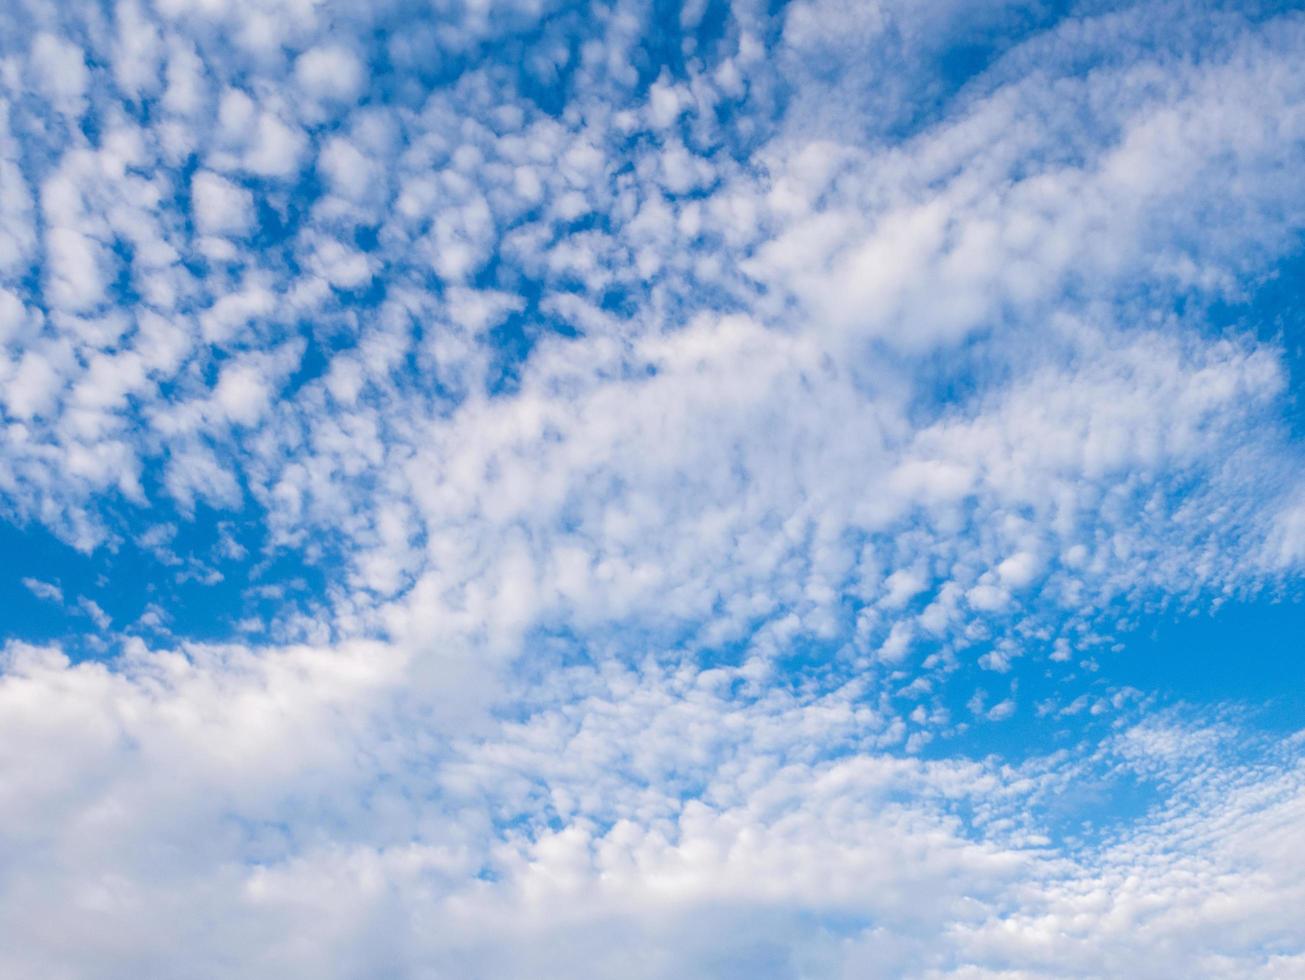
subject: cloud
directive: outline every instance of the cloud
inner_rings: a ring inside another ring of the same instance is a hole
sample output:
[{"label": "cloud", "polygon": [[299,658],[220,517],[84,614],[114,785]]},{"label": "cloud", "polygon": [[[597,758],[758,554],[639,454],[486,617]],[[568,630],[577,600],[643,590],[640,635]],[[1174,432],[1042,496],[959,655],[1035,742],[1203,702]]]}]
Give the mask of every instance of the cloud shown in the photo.
[{"label": "cloud", "polygon": [[[1228,754],[1241,735],[1233,726],[1207,733],[1178,717],[1127,722],[1094,756],[1034,758],[1018,769],[990,763],[908,761],[876,747],[894,739],[892,718],[874,705],[871,685],[855,683],[814,698],[755,688],[740,696],[730,669],[700,673],[646,663],[631,671],[559,671],[548,683],[573,694],[482,737],[413,724],[413,662],[375,645],[259,652],[235,647],[128,652],[115,668],[70,664],[54,650],[11,646],[1,694],[11,788],[1,801],[15,838],[5,923],[28,938],[4,945],[7,968],[41,962],[72,971],[122,972],[143,955],[158,969],[218,956],[254,977],[290,968],[333,976],[353,963],[386,962],[402,973],[469,963],[475,975],[581,971],[647,948],[659,974],[711,972],[721,962],[815,962],[828,972],[964,974],[965,969],[1128,970],[1151,976],[1182,968],[1265,974],[1302,953],[1292,934],[1292,830],[1304,798],[1295,771]],[[1148,818],[1110,832],[1099,843],[1052,846],[1038,817],[1040,800],[1088,780],[1123,781],[1131,772],[1173,788]],[[84,941],[70,945],[31,926],[56,903]],[[335,924],[322,945],[276,942],[323,920]],[[1232,882],[1239,900],[1262,910],[1252,924],[1226,907]],[[119,937],[159,933],[170,941],[125,949]],[[1297,759],[1298,738],[1265,755]],[[841,733],[846,742],[833,759],[820,748]],[[324,820],[337,829],[331,842],[313,832]],[[763,934],[743,926],[758,916],[770,924]],[[414,809],[413,793],[441,798]]]},{"label": "cloud", "polygon": [[337,46],[323,46],[306,51],[296,59],[294,71],[296,80],[306,93],[313,97],[351,103],[358,95],[365,79],[364,69],[355,55],[347,49]]},{"label": "cloud", "polygon": [[1156,656],[1160,676],[1188,677],[1185,651],[1141,643],[1183,612],[1292,599],[1305,558],[1293,327],[1262,300],[1264,282],[1287,277],[1301,231],[1301,18],[1173,4],[1046,11],[1009,3],[689,5],[667,21],[652,5],[259,3],[119,2],[100,14],[32,0],[0,24],[0,513],[20,545],[14,577],[35,598],[71,605],[58,643],[18,617],[0,640],[1,973],[71,975],[842,976],[1283,975],[1305,958],[1290,912],[1299,906],[1300,735],[1277,732],[1214,689],[1178,711],[1162,686],[1127,680],[1126,656]]},{"label": "cloud", "polygon": [[23,577],[22,584],[34,595],[44,600],[62,604],[63,600],[63,592],[57,585],[29,577]]},{"label": "cloud", "polygon": [[88,85],[88,74],[83,52],[76,44],[43,31],[34,38],[29,55],[29,64],[35,86],[55,104],[67,111],[75,111]]},{"label": "cloud", "polygon": [[204,234],[239,235],[249,231],[253,221],[253,198],[250,192],[211,172],[201,172],[192,177],[191,194],[196,225]]}]

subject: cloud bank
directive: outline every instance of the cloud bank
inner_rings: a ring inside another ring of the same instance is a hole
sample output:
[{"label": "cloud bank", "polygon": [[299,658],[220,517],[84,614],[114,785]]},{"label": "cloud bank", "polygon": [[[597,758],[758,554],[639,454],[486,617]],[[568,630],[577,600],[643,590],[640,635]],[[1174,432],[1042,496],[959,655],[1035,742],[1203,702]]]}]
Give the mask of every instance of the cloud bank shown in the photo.
[{"label": "cloud bank", "polygon": [[1267,625],[1208,655],[1276,679],[1272,696],[1239,699],[1200,678],[1198,650],[1164,638],[1173,623],[1234,608],[1263,624],[1298,609],[1305,555],[1298,274],[1305,217],[1305,19],[1289,5],[934,3],[462,4],[21,0],[0,14],[0,496],[14,612],[0,641],[0,973],[23,977],[812,977],[1290,976],[1303,971],[1305,734],[1291,662],[1271,660]]}]

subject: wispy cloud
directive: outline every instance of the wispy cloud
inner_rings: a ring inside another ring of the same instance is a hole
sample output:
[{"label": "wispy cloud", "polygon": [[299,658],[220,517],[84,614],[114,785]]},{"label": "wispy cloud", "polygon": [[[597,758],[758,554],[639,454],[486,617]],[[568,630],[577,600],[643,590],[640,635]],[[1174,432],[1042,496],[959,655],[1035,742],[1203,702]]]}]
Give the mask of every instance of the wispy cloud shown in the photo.
[{"label": "wispy cloud", "polygon": [[41,599],[56,603],[62,604],[64,598],[62,590],[55,584],[29,577],[25,577],[21,580],[24,587],[28,589],[31,593]]}]

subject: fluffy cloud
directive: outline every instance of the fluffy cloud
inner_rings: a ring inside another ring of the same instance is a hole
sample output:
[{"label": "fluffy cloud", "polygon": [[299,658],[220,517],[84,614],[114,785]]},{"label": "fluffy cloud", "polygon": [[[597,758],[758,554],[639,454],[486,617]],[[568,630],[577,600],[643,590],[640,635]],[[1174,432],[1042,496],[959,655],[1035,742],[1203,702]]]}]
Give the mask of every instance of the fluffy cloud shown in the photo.
[{"label": "fluffy cloud", "polygon": [[250,192],[211,172],[201,172],[192,179],[191,189],[192,203],[196,225],[205,234],[240,234],[249,231],[253,218],[253,199]]},{"label": "fluffy cloud", "polygon": [[[1303,804],[1298,739],[1239,763],[1234,726],[1205,731],[1178,717],[1122,722],[1092,757],[1031,759],[1020,767],[958,761],[914,762],[884,751],[899,735],[868,684],[855,683],[814,696],[769,689],[728,668],[701,672],[647,662],[628,669],[558,670],[547,684],[564,699],[494,731],[466,704],[431,717],[420,664],[373,643],[336,649],[130,648],[115,667],[70,663],[54,650],[11,645],[1,690],[8,790],[0,800],[11,834],[5,920],[5,967],[113,976],[146,964],[168,973],[198,961],[205,972],[262,976],[290,970],[335,977],[382,961],[403,973],[464,967],[473,975],[561,975],[603,964],[649,976],[737,971],[961,975],[1003,970],[1164,973],[1175,966],[1216,975],[1272,974],[1303,955],[1291,911],[1300,895],[1292,832]],[[1057,849],[1037,814],[1074,784],[1109,788],[1139,777],[1166,790],[1148,818]],[[309,945],[286,940],[307,930],[320,938]],[[58,934],[39,926],[59,908]]]},{"label": "fluffy cloud", "polygon": [[[1285,975],[1305,963],[1298,929],[1301,736],[1272,737],[1219,693],[1178,712],[1110,658],[1173,613],[1296,596],[1305,553],[1293,332],[1255,300],[1289,265],[1304,223],[1300,18],[1167,4],[1051,13],[1008,3],[689,5],[669,20],[650,4],[373,5],[119,0],[106,15],[29,0],[0,24],[0,513],[16,540],[72,543],[66,567],[20,567],[0,678],[0,821],[4,826],[0,969],[9,975],[802,976]],[[61,605],[66,628],[37,640],[44,601]]]}]

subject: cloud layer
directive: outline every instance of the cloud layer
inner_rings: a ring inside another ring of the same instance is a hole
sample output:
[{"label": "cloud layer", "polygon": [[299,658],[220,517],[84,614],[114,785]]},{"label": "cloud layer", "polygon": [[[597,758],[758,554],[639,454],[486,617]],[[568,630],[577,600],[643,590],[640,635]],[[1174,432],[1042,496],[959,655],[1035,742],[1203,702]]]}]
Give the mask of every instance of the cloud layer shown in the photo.
[{"label": "cloud layer", "polygon": [[[44,552],[11,568],[17,598],[62,617],[44,636],[17,617],[0,640],[0,972],[16,976],[1285,976],[1305,969],[1300,903],[1303,736],[1211,691],[1192,704],[1123,679],[1133,637],[1223,605],[1295,601],[1305,560],[1305,468],[1291,413],[1300,382],[1299,324],[1260,298],[1292,275],[1304,226],[1305,21],[1294,11],[1183,4],[724,3],[463,5],[135,2],[86,7],[25,0],[0,14],[0,506],[7,531]],[[1186,651],[1156,653],[1180,676]]]}]

